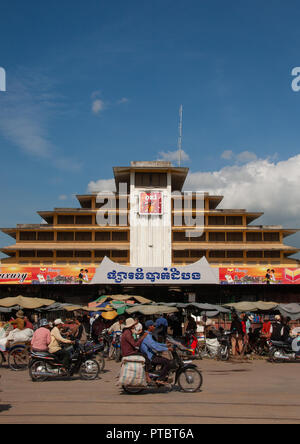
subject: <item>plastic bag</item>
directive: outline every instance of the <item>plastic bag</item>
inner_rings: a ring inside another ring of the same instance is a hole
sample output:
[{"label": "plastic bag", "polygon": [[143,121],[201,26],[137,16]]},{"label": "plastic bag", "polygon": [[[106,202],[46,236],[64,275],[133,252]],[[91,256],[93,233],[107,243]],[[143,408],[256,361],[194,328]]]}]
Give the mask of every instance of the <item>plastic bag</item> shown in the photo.
[{"label": "plastic bag", "polygon": [[28,328],[23,330],[15,329],[9,333],[8,337],[7,338],[8,341],[11,341],[11,345],[12,344],[19,342],[23,343],[30,342],[33,336],[33,330]]},{"label": "plastic bag", "polygon": [[145,387],[147,386],[145,374],[145,358],[141,356],[130,356],[122,359],[121,369],[119,377],[118,385],[122,386],[139,387]]}]

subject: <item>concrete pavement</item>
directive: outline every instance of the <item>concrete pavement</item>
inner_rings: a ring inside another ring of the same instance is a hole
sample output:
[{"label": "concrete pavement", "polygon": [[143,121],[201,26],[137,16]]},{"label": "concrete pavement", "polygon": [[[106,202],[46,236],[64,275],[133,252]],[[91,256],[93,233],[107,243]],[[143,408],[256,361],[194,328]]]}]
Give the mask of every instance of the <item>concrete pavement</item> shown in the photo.
[{"label": "concrete pavement", "polygon": [[300,363],[291,363],[273,364],[264,360],[224,362],[209,360],[195,361],[203,373],[204,383],[201,391],[197,393],[183,393],[177,390],[168,391],[164,388],[137,395],[124,394],[116,385],[118,372],[120,365],[110,361],[106,362],[106,370],[97,381],[82,381],[76,376],[71,380],[55,380],[39,383],[31,381],[28,371],[22,372],[14,372],[5,368],[0,369],[1,376],[0,383],[1,388],[0,399],[0,424],[14,424],[18,423],[49,424],[69,423],[92,424],[217,424],[260,423],[300,423],[300,386],[299,381]]}]

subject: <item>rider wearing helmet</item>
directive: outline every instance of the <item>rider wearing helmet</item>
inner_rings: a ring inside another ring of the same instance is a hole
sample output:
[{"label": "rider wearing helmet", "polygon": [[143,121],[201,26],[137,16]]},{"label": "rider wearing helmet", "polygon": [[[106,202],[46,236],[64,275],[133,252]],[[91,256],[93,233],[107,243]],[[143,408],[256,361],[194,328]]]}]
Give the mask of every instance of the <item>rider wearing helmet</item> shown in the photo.
[{"label": "rider wearing helmet", "polygon": [[46,319],[42,319],[40,322],[40,327],[34,332],[33,337],[31,341],[31,346],[33,351],[37,352],[44,351],[48,351],[48,347],[51,341],[50,328],[49,323]]}]

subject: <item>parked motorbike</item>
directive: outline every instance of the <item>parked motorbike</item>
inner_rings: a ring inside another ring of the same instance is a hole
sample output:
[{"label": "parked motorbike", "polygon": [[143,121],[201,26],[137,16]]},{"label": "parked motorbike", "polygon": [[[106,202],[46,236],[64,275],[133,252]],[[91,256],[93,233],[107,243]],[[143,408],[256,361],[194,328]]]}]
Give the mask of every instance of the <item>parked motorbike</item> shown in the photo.
[{"label": "parked motorbike", "polygon": [[[172,367],[169,372],[168,381],[171,385],[173,382],[175,386],[177,383],[181,390],[191,393],[198,391],[201,387],[203,383],[203,379],[201,371],[197,367],[191,360],[187,361],[182,360],[178,353],[178,349],[181,345],[176,341],[169,337],[168,336],[168,341],[173,345],[172,350],[173,363]],[[160,367],[153,365],[149,372],[150,377],[155,387],[156,381],[160,379],[158,368]],[[132,387],[123,385],[123,390],[128,393],[133,394],[141,393],[146,387]],[[146,388],[153,388],[153,385],[148,385]],[[157,388],[159,385],[157,383]]]},{"label": "parked motorbike", "polygon": [[191,358],[198,359],[202,359],[200,352],[200,347],[198,342],[198,338],[196,336],[194,331],[189,330],[187,331],[186,331],[182,341],[185,348],[183,355],[185,359],[186,358],[191,359]]},{"label": "parked motorbike", "polygon": [[111,351],[109,356],[110,358],[115,360],[115,362],[120,362],[122,358],[121,349],[121,337],[122,333],[121,331],[117,331],[112,334],[111,346],[110,349]]},{"label": "parked motorbike", "polygon": [[231,333],[232,332],[228,331],[227,332],[223,332],[218,338],[219,346],[217,354],[217,358],[222,361],[226,361],[229,359],[231,347]]},{"label": "parked motorbike", "polygon": [[103,345],[103,355],[104,357],[108,357],[109,356],[109,352],[112,339],[111,335],[108,333],[108,329],[104,329],[98,337],[98,343]]},{"label": "parked motorbike", "polygon": [[291,362],[295,362],[300,359],[300,356],[297,356],[297,352],[299,352],[300,348],[298,344],[300,344],[300,338],[295,338],[291,343],[287,342],[279,341],[269,341],[270,345],[269,360],[274,363],[281,362],[289,361]]},{"label": "parked motorbike", "polygon": [[98,362],[94,358],[94,350],[87,350],[79,345],[76,341],[74,345],[66,348],[71,354],[71,365],[66,374],[62,369],[62,363],[58,361],[56,355],[46,352],[31,352],[31,360],[29,366],[29,373],[32,380],[41,382],[45,381],[51,377],[59,377],[64,376],[71,377],[74,373],[79,373],[81,379],[86,380],[93,380],[97,378],[100,370]]},{"label": "parked motorbike", "polygon": [[261,328],[260,328],[253,330],[253,333],[249,334],[249,341],[251,345],[253,352],[259,356],[268,356],[270,352],[270,346],[269,341],[267,337],[261,333]]}]

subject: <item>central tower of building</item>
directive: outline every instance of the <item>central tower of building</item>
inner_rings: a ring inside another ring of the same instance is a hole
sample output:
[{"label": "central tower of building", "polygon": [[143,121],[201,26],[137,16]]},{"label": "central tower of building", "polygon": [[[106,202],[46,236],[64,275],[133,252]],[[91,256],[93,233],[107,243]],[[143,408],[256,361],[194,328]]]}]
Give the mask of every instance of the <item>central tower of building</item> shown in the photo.
[{"label": "central tower of building", "polygon": [[181,191],[188,172],[188,168],[174,168],[170,162],[157,161],[155,162],[131,162],[130,168],[114,168],[114,171],[117,189],[120,193],[122,183],[122,189],[129,192],[130,210],[129,221],[130,219],[130,262],[131,266],[142,267],[170,267],[172,263],[172,191]]}]

